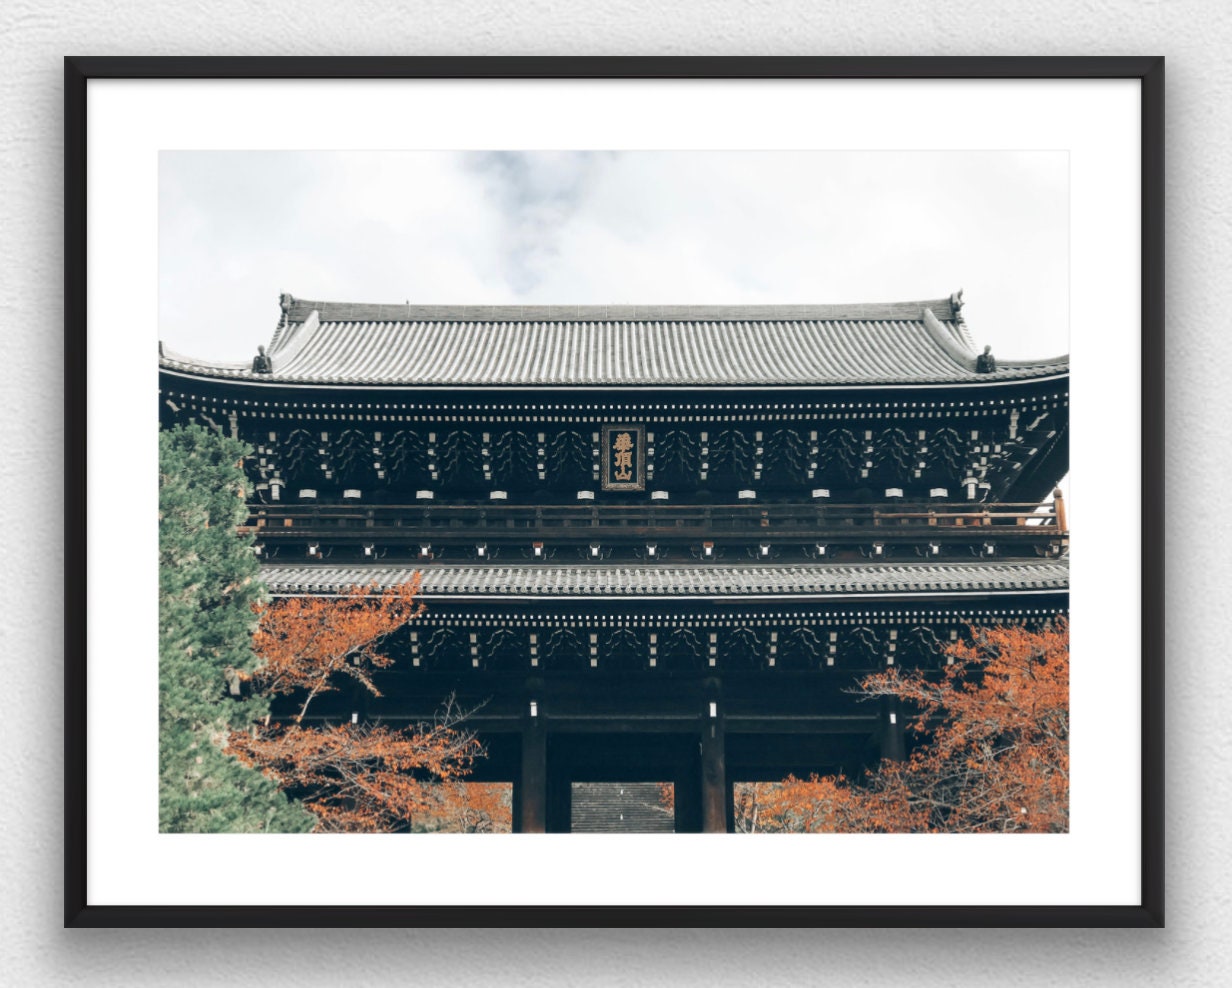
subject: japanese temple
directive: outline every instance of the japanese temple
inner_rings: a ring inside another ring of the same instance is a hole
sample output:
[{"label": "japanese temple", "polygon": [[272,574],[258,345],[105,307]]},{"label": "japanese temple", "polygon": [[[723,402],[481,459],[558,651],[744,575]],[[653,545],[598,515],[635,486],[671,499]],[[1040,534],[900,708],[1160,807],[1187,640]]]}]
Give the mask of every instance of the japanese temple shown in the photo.
[{"label": "japanese temple", "polygon": [[[438,306],[335,303],[280,297],[281,317],[260,353],[235,364],[208,363],[160,349],[160,419],[164,426],[197,421],[251,444],[249,522],[272,595],[329,594],[372,581],[389,586],[422,572],[426,613],[400,632],[381,698],[336,692],[313,707],[322,719],[404,724],[429,719],[447,694],[477,710],[470,721],[489,751],[473,778],[512,783],[516,831],[603,830],[604,782],[631,799],[652,783],[673,785],[672,818],[645,828],[718,833],[732,828],[732,784],[843,770],[849,775],[909,750],[902,711],[852,696],[854,681],[875,668],[941,666],[944,646],[983,624],[1040,624],[1068,611],[1068,530],[1057,484],[1068,471],[1068,356],[1020,362],[980,352],[957,294],[934,300],[885,304],[738,306]],[[642,797],[635,819],[658,819]]]}]

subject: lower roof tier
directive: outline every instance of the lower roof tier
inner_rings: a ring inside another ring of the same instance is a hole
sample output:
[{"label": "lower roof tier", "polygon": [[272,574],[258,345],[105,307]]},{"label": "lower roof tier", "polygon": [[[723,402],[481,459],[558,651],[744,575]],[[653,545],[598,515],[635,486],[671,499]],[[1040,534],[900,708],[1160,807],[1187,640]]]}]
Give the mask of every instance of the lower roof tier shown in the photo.
[{"label": "lower roof tier", "polygon": [[262,566],[262,579],[274,596],[338,593],[359,585],[386,587],[407,582],[422,572],[422,597],[432,600],[492,598],[511,599],[569,598],[638,599],[644,598],[747,599],[762,597],[806,599],[912,595],[948,596],[1065,592],[1069,584],[1069,557],[1051,560],[841,565],[758,565],[596,566],[432,564],[423,568],[372,566]]}]

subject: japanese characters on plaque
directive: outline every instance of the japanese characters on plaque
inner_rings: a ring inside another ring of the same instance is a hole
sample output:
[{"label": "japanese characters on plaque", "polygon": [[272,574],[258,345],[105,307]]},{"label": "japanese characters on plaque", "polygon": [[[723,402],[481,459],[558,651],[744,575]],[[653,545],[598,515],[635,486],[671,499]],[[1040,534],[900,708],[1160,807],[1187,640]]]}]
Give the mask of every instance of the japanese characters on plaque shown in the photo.
[{"label": "japanese characters on plaque", "polygon": [[602,431],[602,489],[617,491],[641,491],[645,489],[645,438],[644,425],[604,425]]}]

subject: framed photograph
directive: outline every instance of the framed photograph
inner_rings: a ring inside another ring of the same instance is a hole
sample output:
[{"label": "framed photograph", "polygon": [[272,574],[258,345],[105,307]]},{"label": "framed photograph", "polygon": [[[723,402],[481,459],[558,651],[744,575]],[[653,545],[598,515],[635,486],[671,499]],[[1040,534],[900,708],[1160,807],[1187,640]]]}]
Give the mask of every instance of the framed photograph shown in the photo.
[{"label": "framed photograph", "polygon": [[66,59],[66,926],[1163,926],[1162,226],[1163,62],[1161,58],[70,58]]}]

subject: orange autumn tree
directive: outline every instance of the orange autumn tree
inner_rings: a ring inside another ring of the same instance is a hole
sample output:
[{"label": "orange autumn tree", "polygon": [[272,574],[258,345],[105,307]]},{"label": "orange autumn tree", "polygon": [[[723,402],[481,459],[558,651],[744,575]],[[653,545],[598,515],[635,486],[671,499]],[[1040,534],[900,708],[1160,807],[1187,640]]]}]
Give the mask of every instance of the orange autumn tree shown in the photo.
[{"label": "orange autumn tree", "polygon": [[945,650],[955,663],[938,672],[888,670],[865,678],[858,689],[863,698],[893,697],[915,711],[909,727],[922,739],[905,762],[886,761],[857,782],[841,775],[736,786],[737,829],[745,832],[968,833],[1061,833],[1069,828],[1069,628],[1064,617],[1037,631],[1014,626],[975,628],[970,642],[958,642]]},{"label": "orange autumn tree", "polygon": [[382,726],[348,724],[319,727],[264,728],[255,735],[233,734],[229,748],[242,761],[259,768],[289,792],[297,795],[318,820],[315,833],[390,833],[430,830],[458,832],[479,832],[509,829],[509,810],[498,786],[465,784],[461,781],[483,751],[473,734],[456,728],[460,714],[450,704],[434,723],[400,730]]},{"label": "orange autumn tree", "polygon": [[227,751],[271,778],[317,817],[316,832],[381,833],[428,829],[472,832],[508,828],[509,814],[500,787],[467,785],[461,782],[484,752],[475,735],[460,726],[468,715],[450,697],[432,723],[401,729],[365,724],[314,725],[304,722],[313,699],[352,681],[374,696],[381,696],[372,674],[393,664],[385,647],[391,634],[422,613],[419,576],[392,588],[356,587],[338,597],[287,598],[259,607],[259,623],[251,643],[261,662],[251,674],[236,674],[249,690],[264,697],[290,697],[296,710],[289,724],[262,722],[230,736]]},{"label": "orange autumn tree", "polygon": [[301,723],[313,699],[321,693],[337,690],[344,677],[352,679],[374,696],[381,696],[371,677],[371,670],[388,668],[394,662],[382,649],[389,635],[423,613],[424,607],[418,598],[422,578],[416,573],[409,582],[382,590],[374,586],[357,586],[335,598],[312,596],[284,598],[258,607],[259,622],[251,643],[262,664],[251,677],[253,689],[262,696],[303,696],[294,723]]}]

